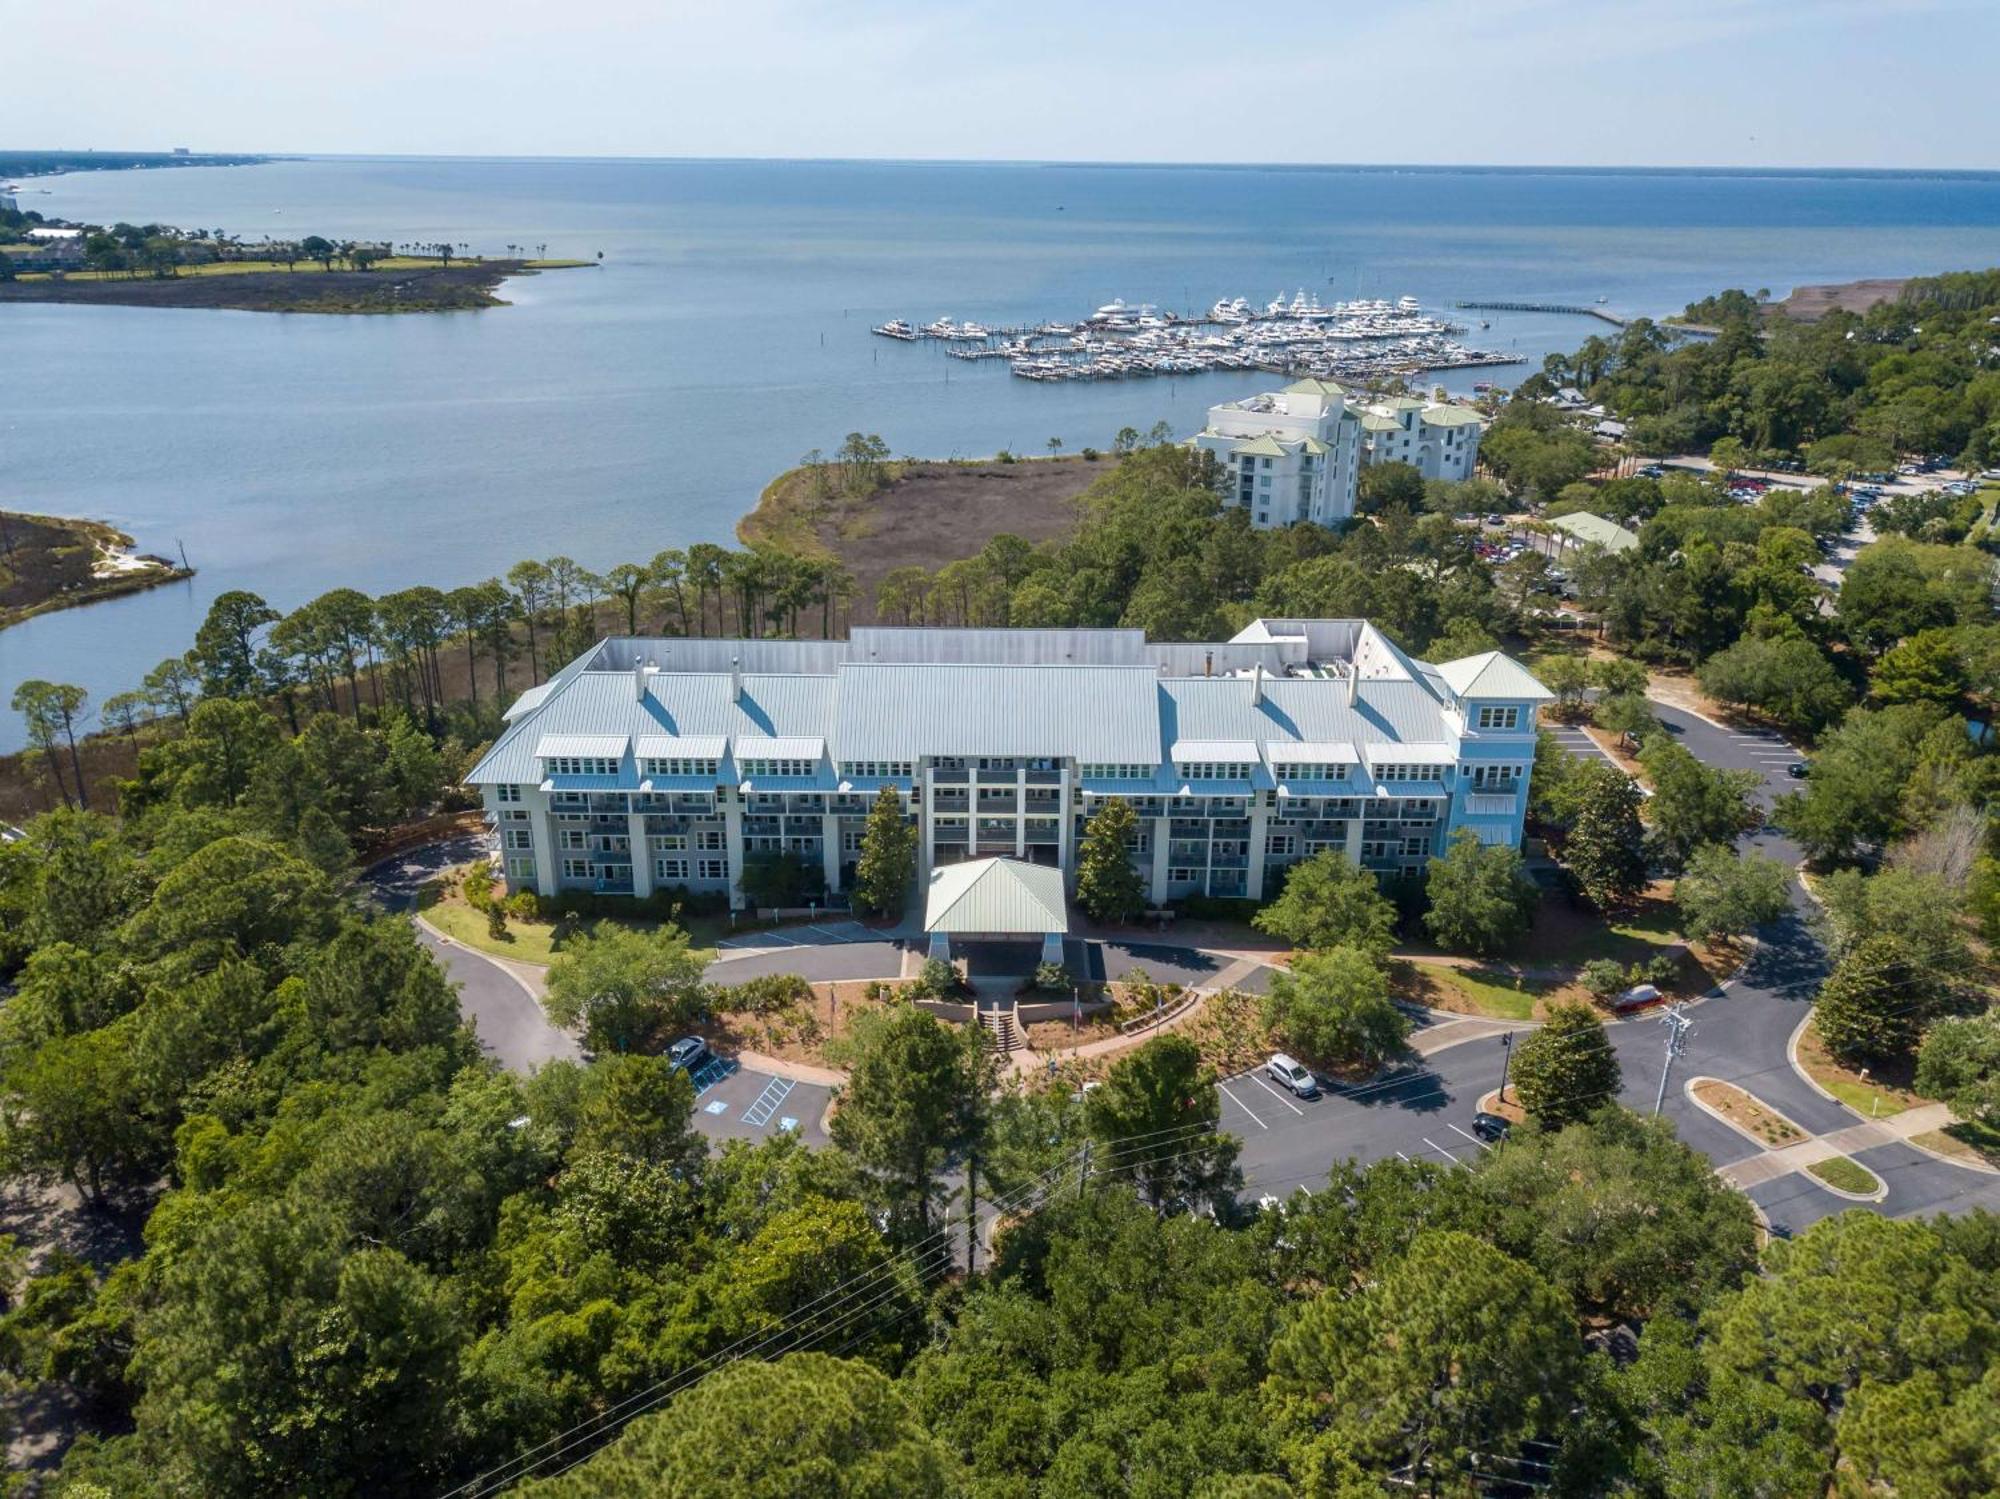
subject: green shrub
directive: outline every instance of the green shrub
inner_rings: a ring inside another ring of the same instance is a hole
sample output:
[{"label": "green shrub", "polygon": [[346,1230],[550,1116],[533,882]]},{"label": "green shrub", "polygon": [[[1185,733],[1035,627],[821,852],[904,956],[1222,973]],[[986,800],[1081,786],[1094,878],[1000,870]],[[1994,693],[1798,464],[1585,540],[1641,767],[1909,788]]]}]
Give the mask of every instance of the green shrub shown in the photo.
[{"label": "green shrub", "polygon": [[812,997],[811,985],[798,974],[773,974],[755,977],[740,984],[718,988],[714,1002],[716,1010],[725,1013],[773,1014],[810,1004]]},{"label": "green shrub", "polygon": [[521,890],[508,897],[505,904],[508,915],[518,920],[541,920],[543,913],[543,903],[538,892],[531,890]]},{"label": "green shrub", "polygon": [[956,993],[959,986],[958,974],[954,965],[943,959],[927,957],[910,991],[920,997],[940,999],[947,998]]},{"label": "green shrub", "polygon": [[1067,968],[1061,962],[1045,962],[1038,964],[1033,976],[1033,987],[1039,991],[1061,993],[1069,990],[1071,983]]},{"label": "green shrub", "polygon": [[504,937],[507,931],[507,912],[503,902],[492,900],[489,896],[484,907],[487,923],[487,931],[489,936],[496,939]]},{"label": "green shrub", "polygon": [[1643,971],[1644,980],[1664,989],[1673,985],[1678,977],[1679,967],[1677,959],[1671,954],[1663,952],[1655,955],[1646,962]]},{"label": "green shrub", "polygon": [[476,910],[487,911],[493,902],[494,878],[491,866],[482,861],[474,864],[466,870],[461,882],[461,890],[468,904]]},{"label": "green shrub", "polygon": [[1588,992],[1600,999],[1609,999],[1627,987],[1627,974],[1623,966],[1611,959],[1596,959],[1585,963],[1580,974],[1580,980]]}]

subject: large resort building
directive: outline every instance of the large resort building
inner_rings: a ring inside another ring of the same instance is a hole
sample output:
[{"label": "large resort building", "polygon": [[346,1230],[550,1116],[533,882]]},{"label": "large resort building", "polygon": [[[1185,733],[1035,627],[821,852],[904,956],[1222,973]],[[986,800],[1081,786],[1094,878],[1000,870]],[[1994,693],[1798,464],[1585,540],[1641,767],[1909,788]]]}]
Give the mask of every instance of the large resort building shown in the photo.
[{"label": "large resort building", "polygon": [[1215,454],[1225,503],[1246,510],[1255,529],[1272,529],[1304,521],[1332,526],[1354,515],[1359,471],[1371,463],[1400,462],[1413,466],[1427,479],[1461,480],[1473,476],[1484,423],[1477,410],[1438,399],[1429,403],[1404,396],[1368,405],[1351,404],[1342,386],[1310,377],[1279,390],[1213,406],[1191,446]]},{"label": "large resort building", "polygon": [[856,629],[845,642],[608,638],[513,703],[505,731],[470,774],[498,834],[508,888],[645,897],[664,888],[726,893],[739,906],[746,860],[778,851],[818,864],[831,893],[850,887],[869,809],[883,785],[896,787],[919,831],[920,884],[940,867],[993,854],[1059,868],[1071,888],[1086,820],[1111,797],[1129,801],[1140,819],[1131,854],[1156,905],[1192,894],[1267,898],[1291,863],[1328,848],[1382,873],[1419,868],[1464,827],[1489,844],[1519,844],[1535,747],[1535,710],[1550,695],[1525,669],[1497,652],[1434,665],[1412,659],[1366,621],[1261,619],[1225,643],[1152,643],[1134,629]]}]

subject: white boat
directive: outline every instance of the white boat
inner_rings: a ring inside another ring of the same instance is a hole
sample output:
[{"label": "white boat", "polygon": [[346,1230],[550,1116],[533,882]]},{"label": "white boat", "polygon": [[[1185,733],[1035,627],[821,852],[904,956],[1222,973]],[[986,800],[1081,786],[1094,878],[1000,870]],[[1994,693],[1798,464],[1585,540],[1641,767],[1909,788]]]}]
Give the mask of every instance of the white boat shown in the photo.
[{"label": "white boat", "polygon": [[1412,314],[1421,310],[1421,303],[1414,296],[1404,295],[1397,302],[1397,310],[1406,314]]}]

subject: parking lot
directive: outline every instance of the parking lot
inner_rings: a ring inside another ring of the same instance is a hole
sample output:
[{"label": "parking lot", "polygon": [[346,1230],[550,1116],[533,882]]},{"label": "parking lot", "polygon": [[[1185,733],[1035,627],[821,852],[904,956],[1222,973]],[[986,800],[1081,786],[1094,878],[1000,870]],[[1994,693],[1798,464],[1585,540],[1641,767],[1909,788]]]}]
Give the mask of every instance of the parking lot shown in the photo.
[{"label": "parking lot", "polygon": [[760,1140],[779,1130],[796,1134],[809,1145],[824,1145],[828,1138],[819,1125],[831,1098],[831,1090],[822,1085],[800,1082],[741,1067],[736,1061],[712,1056],[691,1074],[696,1087],[695,1124],[706,1135],[716,1140],[733,1139]]}]

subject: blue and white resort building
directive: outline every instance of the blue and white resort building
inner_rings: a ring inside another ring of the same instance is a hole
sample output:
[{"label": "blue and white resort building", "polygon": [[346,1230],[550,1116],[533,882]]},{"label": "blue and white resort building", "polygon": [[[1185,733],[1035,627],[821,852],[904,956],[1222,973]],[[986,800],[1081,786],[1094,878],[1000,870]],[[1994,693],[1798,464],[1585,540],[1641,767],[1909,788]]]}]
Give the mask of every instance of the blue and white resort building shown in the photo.
[{"label": "blue and white resort building", "polygon": [[856,628],[845,641],[608,638],[513,702],[505,731],[470,774],[498,834],[508,888],[644,896],[668,886],[741,895],[745,859],[778,850],[819,863],[830,892],[850,886],[869,807],[884,784],[898,788],[920,833],[920,885],[940,866],[996,855],[1059,868],[1071,884],[1085,822],[1109,798],[1124,798],[1140,817],[1131,854],[1157,904],[1195,893],[1260,899],[1275,893],[1285,867],[1323,849],[1338,849],[1369,870],[1418,869],[1464,827],[1489,844],[1519,844],[1534,754],[1537,707],[1551,694],[1513,659],[1492,652],[1434,665],[1411,658],[1365,620],[1259,619],[1225,643],[1150,642],[1140,630]]}]

